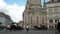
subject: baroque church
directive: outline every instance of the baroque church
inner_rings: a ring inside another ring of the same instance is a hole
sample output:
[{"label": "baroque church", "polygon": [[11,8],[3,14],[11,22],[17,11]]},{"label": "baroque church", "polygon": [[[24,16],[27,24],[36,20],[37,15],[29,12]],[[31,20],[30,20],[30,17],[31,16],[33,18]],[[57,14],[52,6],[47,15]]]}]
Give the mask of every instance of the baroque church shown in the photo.
[{"label": "baroque church", "polygon": [[60,22],[60,0],[49,0],[48,2],[44,2],[47,0],[44,0],[43,7],[42,9],[41,0],[27,0],[27,3],[25,9],[23,13],[23,21],[25,26],[30,25],[32,28],[32,26],[36,26],[40,27],[42,25],[46,26],[48,29],[56,29],[56,25],[59,20]]}]

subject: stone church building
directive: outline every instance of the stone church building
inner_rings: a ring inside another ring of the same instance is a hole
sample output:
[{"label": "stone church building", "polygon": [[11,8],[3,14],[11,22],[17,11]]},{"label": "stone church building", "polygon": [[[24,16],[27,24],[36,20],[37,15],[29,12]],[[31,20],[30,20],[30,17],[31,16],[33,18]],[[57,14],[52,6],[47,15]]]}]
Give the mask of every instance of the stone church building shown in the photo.
[{"label": "stone church building", "polygon": [[49,29],[56,29],[56,25],[57,23],[60,19],[60,0],[49,0],[48,2],[44,2],[46,1],[44,0],[43,7],[42,9],[41,0],[27,0],[27,5],[26,3],[25,11],[23,13],[23,20],[25,27],[28,23],[31,27],[34,26],[39,26],[40,28],[40,25],[44,25]]}]

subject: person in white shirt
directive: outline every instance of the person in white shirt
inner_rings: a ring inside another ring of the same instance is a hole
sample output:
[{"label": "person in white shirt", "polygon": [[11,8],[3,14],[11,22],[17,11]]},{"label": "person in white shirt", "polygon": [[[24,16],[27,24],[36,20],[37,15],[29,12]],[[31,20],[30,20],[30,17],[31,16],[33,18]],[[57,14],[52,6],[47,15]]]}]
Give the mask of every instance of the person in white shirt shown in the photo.
[{"label": "person in white shirt", "polygon": [[29,31],[29,25],[27,25],[26,28],[27,31]]}]

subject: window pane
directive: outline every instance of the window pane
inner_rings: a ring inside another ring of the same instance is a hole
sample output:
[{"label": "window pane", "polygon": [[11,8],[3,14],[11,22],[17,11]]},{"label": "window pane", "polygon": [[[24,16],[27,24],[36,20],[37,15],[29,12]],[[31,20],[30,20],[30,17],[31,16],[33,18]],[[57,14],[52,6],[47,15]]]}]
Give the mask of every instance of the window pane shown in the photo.
[{"label": "window pane", "polygon": [[58,8],[56,8],[55,7],[54,12],[58,12]]},{"label": "window pane", "polygon": [[53,20],[49,20],[50,23],[53,23]]},{"label": "window pane", "polygon": [[53,12],[52,9],[49,9],[48,12]]}]

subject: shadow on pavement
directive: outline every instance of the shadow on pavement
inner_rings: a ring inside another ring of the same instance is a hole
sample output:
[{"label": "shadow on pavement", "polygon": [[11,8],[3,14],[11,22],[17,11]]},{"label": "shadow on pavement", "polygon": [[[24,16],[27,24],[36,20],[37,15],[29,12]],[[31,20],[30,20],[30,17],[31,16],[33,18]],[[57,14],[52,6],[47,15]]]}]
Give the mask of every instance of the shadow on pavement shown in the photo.
[{"label": "shadow on pavement", "polygon": [[56,31],[55,34],[60,34],[60,31]]}]

